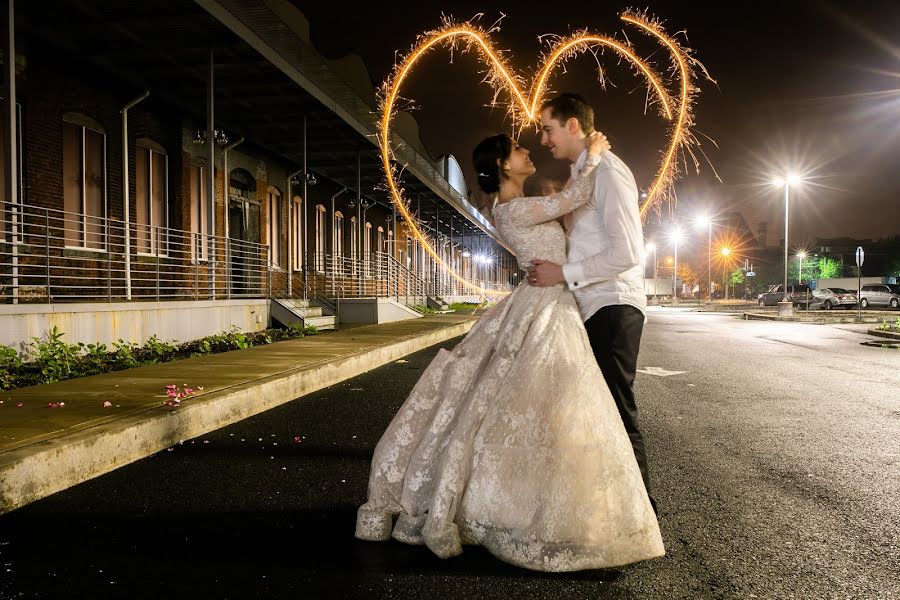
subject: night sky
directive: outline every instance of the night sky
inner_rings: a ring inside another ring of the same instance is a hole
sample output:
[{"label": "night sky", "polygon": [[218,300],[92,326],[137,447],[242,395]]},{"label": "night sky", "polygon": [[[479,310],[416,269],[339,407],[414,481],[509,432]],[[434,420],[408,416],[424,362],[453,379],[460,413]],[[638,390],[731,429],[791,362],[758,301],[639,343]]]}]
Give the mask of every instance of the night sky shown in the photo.
[{"label": "night sky", "polygon": [[[353,52],[361,55],[377,85],[391,72],[395,51],[407,51],[418,34],[440,25],[442,13],[464,21],[483,11],[482,25],[489,25],[504,13],[501,29],[491,37],[497,47],[510,50],[509,61],[530,80],[541,47],[537,35],[549,33],[565,34],[581,28],[610,35],[628,35],[642,55],[664,68],[667,55],[638,31],[618,21],[619,12],[633,5],[663,19],[669,34],[684,30],[687,42],[718,84],[701,80],[694,132],[706,140],[702,147],[722,181],[717,181],[709,164],[702,163],[699,176],[692,169],[677,183],[677,218],[683,221],[703,210],[741,210],[754,232],[759,222],[768,221],[770,246],[783,236],[783,194],[767,182],[789,169],[805,175],[809,181],[793,197],[791,212],[791,244],[831,237],[878,238],[900,234],[900,4],[896,1],[826,2],[795,0],[780,2],[652,2],[644,6],[607,2],[573,3],[579,10],[547,10],[538,3],[444,2],[372,2],[353,8],[351,16],[324,2],[296,2],[309,20],[313,44],[329,59]],[[423,140],[434,157],[451,152],[469,172],[472,147],[484,136],[509,129],[504,110],[487,108],[493,92],[480,82],[479,65],[474,54],[458,55],[450,65],[448,51],[438,51],[420,63],[403,95],[415,100]],[[568,73],[553,78],[553,89],[580,92],[595,106],[598,128],[608,135],[615,151],[631,166],[641,187],[648,186],[656,170],[667,125],[651,110],[644,114],[645,85],[609,53],[603,61],[608,87],[599,88],[594,60],[586,56],[569,63]],[[540,175],[563,180],[568,168],[551,158],[534,133],[526,132],[519,141],[531,150]],[[671,220],[668,209],[659,218]]]}]

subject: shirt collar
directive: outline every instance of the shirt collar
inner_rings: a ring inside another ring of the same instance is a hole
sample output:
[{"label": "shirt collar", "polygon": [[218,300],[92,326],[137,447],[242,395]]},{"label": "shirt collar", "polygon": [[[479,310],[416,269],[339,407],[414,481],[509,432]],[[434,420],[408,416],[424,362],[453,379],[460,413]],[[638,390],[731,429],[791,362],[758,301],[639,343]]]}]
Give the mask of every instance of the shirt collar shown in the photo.
[{"label": "shirt collar", "polygon": [[574,179],[581,171],[586,161],[587,157],[587,151],[585,148],[581,153],[575,163],[571,164],[571,174]]}]

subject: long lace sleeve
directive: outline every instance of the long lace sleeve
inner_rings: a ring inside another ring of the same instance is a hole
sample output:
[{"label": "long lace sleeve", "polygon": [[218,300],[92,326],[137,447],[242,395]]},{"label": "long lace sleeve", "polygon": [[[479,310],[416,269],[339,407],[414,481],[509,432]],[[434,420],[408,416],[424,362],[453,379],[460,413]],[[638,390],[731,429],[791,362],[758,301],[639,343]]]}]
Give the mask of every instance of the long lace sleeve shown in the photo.
[{"label": "long lace sleeve", "polygon": [[547,196],[519,198],[509,202],[507,209],[508,218],[515,223],[523,225],[533,225],[553,220],[573,211],[588,202],[593,192],[595,171],[600,161],[600,155],[589,154],[578,177],[570,188],[561,192]]}]

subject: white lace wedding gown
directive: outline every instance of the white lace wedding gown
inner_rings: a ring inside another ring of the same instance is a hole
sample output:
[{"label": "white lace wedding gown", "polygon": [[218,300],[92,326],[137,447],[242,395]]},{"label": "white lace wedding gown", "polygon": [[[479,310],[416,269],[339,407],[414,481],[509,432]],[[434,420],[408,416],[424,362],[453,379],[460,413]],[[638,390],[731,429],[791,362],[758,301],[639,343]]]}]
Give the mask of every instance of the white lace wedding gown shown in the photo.
[{"label": "white lace wedding gown", "polygon": [[[441,558],[461,554],[463,544],[479,544],[504,561],[538,571],[565,571],[612,567],[664,555],[664,546],[629,440],[612,397],[595,360],[573,294],[562,284],[542,289],[524,283],[485,314],[453,351],[441,350],[424,373],[376,446],[368,488],[368,500],[357,512],[356,537],[366,540],[397,540],[412,544],[425,544]],[[591,195],[596,159],[591,157],[571,189],[549,197],[520,198],[494,208],[496,228],[516,254],[520,265],[526,266],[536,257],[563,264],[566,259],[566,234],[555,219],[585,203]]]}]

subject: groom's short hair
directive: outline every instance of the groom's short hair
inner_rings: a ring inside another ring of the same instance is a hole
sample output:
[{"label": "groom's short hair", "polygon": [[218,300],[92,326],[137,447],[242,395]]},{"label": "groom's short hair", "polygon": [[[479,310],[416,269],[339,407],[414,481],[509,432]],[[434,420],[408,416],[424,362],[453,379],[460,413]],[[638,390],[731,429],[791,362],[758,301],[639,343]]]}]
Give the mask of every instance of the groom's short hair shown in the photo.
[{"label": "groom's short hair", "polygon": [[586,135],[590,135],[595,131],[594,122],[594,112],[591,106],[580,95],[572,93],[564,93],[544,102],[541,107],[541,111],[550,109],[551,117],[557,120],[563,125],[571,118],[575,118]]}]

